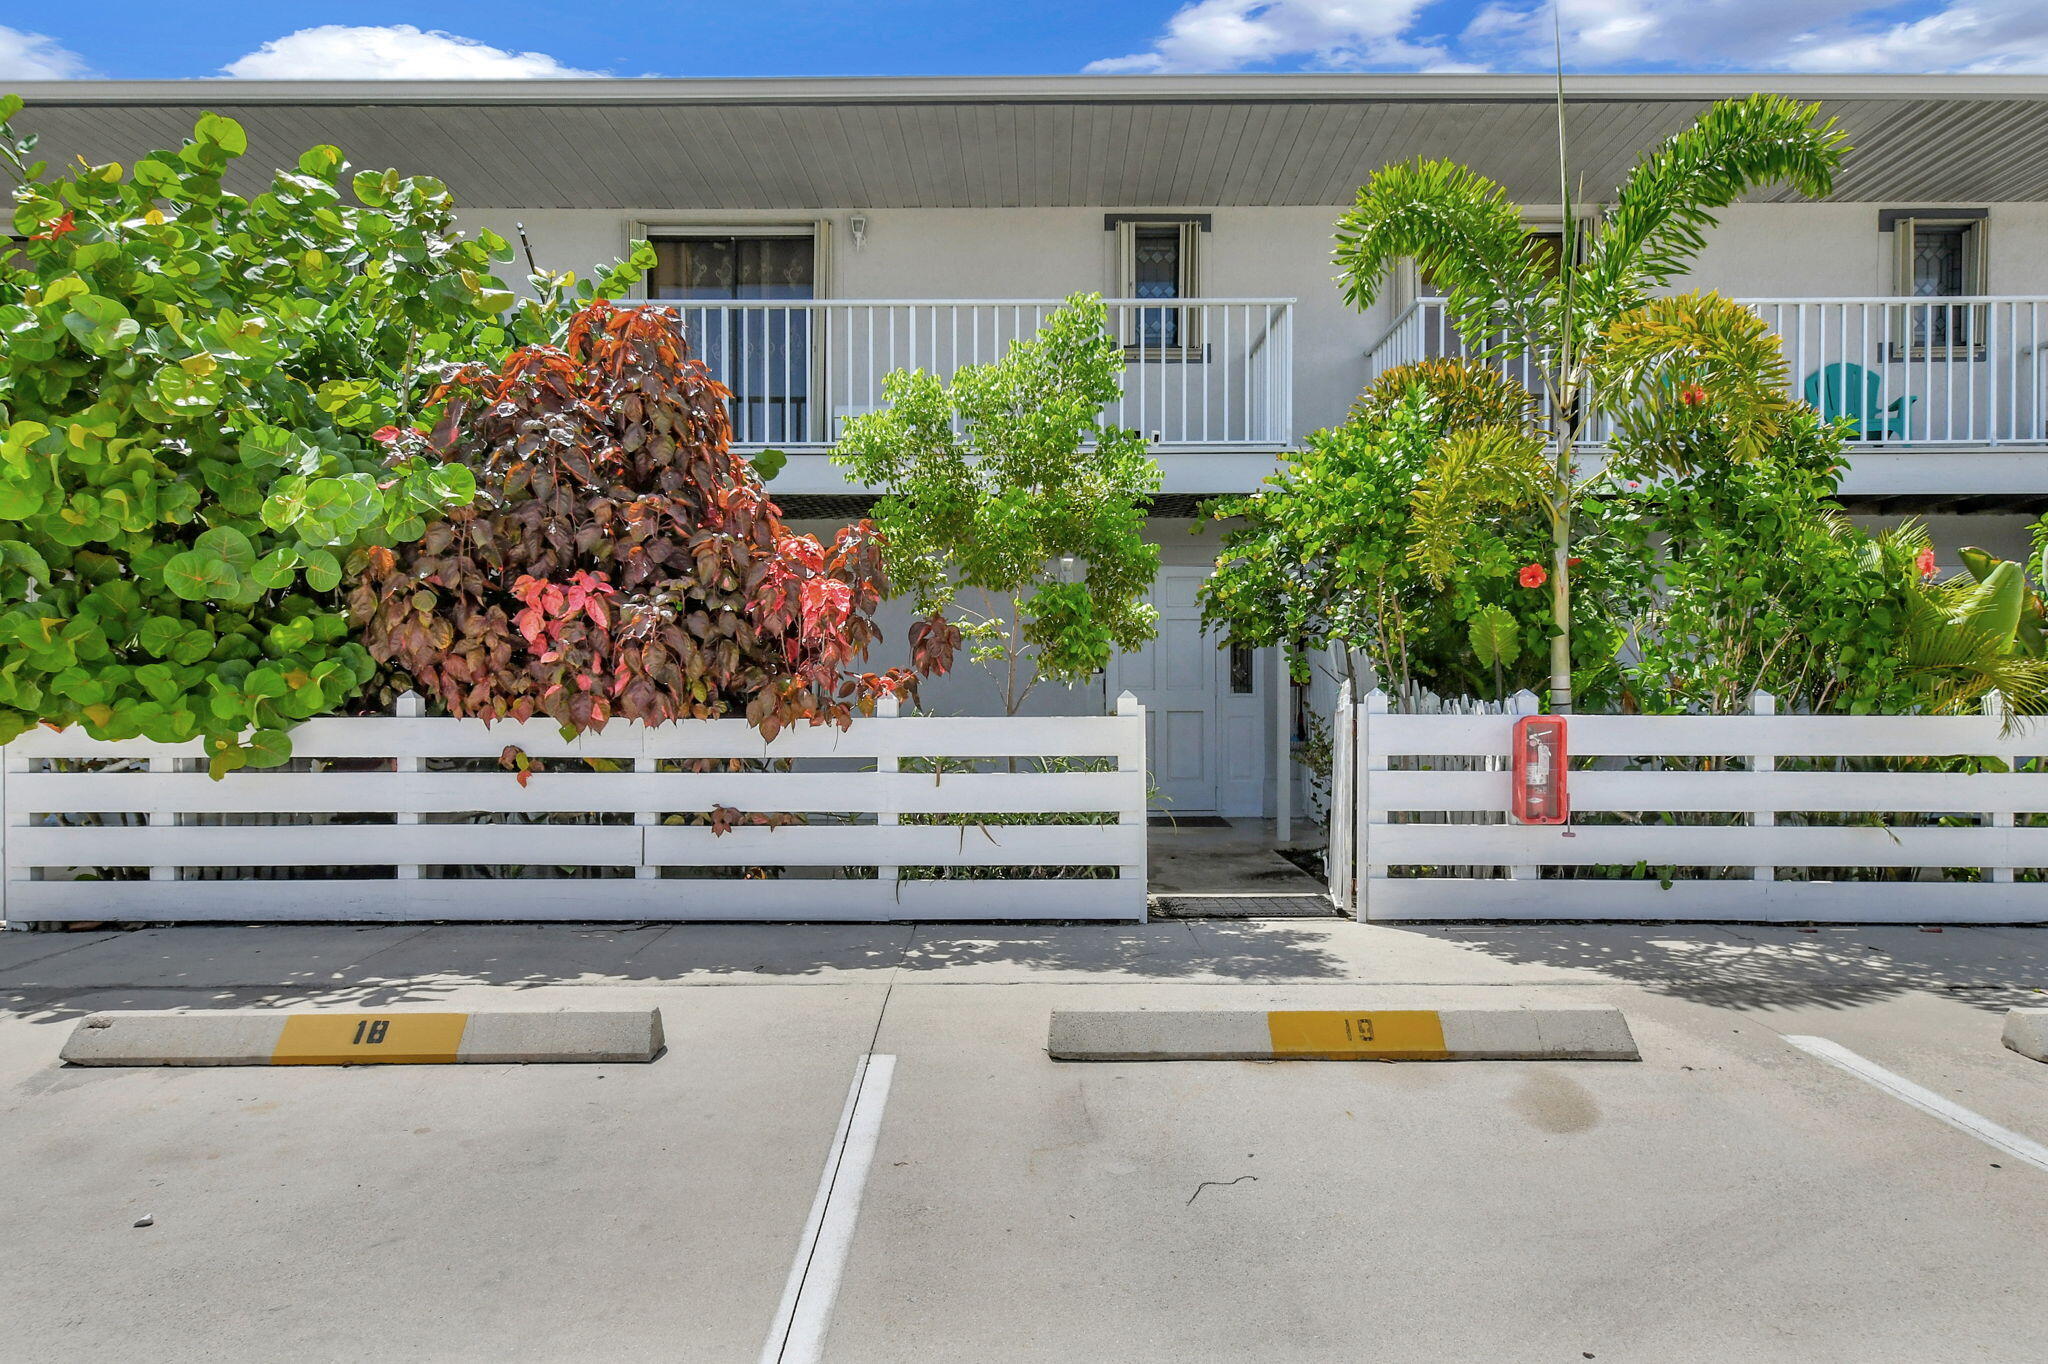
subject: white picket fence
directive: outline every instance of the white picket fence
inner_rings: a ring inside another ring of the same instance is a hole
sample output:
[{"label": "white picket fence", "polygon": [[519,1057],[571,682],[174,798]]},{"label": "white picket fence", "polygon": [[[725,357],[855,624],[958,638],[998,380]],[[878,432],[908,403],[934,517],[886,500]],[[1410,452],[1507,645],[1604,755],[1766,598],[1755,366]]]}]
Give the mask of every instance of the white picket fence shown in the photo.
[{"label": "white picket fence", "polygon": [[[1142,920],[1146,912],[1146,789],[1143,710],[1127,693],[1114,716],[1052,718],[898,717],[892,701],[846,728],[796,726],[767,744],[742,720],[691,721],[651,727],[623,721],[565,742],[553,722],[498,723],[423,717],[411,696],[393,717],[318,719],[295,728],[290,767],[209,778],[198,745],[94,741],[78,731],[35,731],[6,746],[0,768],[0,915],[10,927],[50,921],[635,920]],[[699,819],[720,808],[800,820],[715,831]],[[496,763],[506,745],[517,745],[541,767],[523,787]],[[698,759],[748,759],[743,771],[681,772],[675,765]],[[1080,823],[1008,822],[1053,813],[1087,817]],[[991,873],[971,879],[944,872],[965,867]]]},{"label": "white picket fence", "polygon": [[[1516,716],[1391,714],[1384,693],[1373,692],[1351,710],[1338,769],[1352,772],[1351,793],[1339,799],[1350,820],[1332,825],[1331,893],[1340,906],[1374,920],[1686,920],[1957,923],[2048,922],[2048,828],[2021,818],[2048,813],[2048,726],[1983,717],[1776,715],[1767,695],[1745,716],[1571,716],[1566,746],[1572,759],[1598,759],[1597,769],[1569,772],[1570,824],[1526,827],[1509,821],[1510,739]],[[1998,758],[2004,771],[1874,770],[1870,760]]]}]

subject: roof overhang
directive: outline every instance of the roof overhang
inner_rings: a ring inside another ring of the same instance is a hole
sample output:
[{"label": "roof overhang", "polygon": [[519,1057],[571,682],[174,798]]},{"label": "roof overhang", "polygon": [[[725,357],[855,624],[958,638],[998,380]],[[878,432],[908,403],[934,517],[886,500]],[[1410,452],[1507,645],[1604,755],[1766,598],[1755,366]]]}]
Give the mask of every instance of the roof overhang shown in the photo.
[{"label": "roof overhang", "polygon": [[[181,81],[16,83],[30,106],[20,118],[53,157],[128,161],[153,147],[177,145],[200,110],[230,114],[249,128],[252,149],[233,187],[248,191],[312,143],[336,143],[354,163],[438,176],[471,207],[774,210],[899,207],[1332,205],[1344,202],[1375,167],[1415,155],[1455,157],[1498,180],[1522,203],[1556,202],[1552,76],[1460,74],[1264,75],[380,82]],[[1766,90],[1822,101],[1858,146],[1838,180],[1838,200],[1919,204],[2048,199],[2048,76],[1570,75],[1566,87],[1573,170],[1592,198],[1608,194],[1643,150],[1686,124],[1714,99]]]}]

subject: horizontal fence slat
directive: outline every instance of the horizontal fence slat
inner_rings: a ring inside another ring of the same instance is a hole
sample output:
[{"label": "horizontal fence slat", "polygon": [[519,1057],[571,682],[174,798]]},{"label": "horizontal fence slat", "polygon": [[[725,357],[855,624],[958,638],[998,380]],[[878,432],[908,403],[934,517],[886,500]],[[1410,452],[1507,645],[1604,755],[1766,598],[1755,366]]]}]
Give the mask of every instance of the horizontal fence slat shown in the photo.
[{"label": "horizontal fence slat", "polygon": [[880,862],[914,866],[1107,866],[1127,863],[1137,841],[1130,827],[1115,825],[1013,825],[933,826],[814,825],[736,828],[721,836],[707,827],[657,826],[646,828],[646,861],[652,865],[872,866]]},{"label": "horizontal fence slat", "polygon": [[[1368,853],[1373,866],[1416,865],[1668,865],[1687,866],[2048,867],[2048,828],[2006,828],[1746,826],[1541,826],[1431,823],[1397,823],[1372,826]],[[2048,886],[2035,892],[2048,899]]]},{"label": "horizontal fence slat", "polygon": [[463,824],[353,825],[314,824],[120,827],[34,826],[10,830],[10,861],[17,867],[166,866],[250,867],[259,866],[357,866],[490,864],[494,865],[633,866],[641,857],[643,829],[628,825]]},{"label": "horizontal fence slat", "polygon": [[[1569,799],[1574,812],[1672,811],[1677,812],[1797,811],[1960,813],[2048,813],[2048,773],[1951,773],[1580,771],[1569,774]],[[1372,773],[1369,794],[1375,818],[1394,811],[1506,811],[1512,780],[1510,772],[1388,771]]]},{"label": "horizontal fence slat", "polygon": [[899,882],[808,879],[396,880],[248,881],[20,881],[9,886],[9,922],[70,921],[117,918],[151,921],[585,921],[608,920],[684,921],[1141,920],[1146,912],[1146,885],[1142,877],[1093,880],[1009,879]]},{"label": "horizontal fence slat", "polygon": [[[912,757],[1143,757],[1126,717],[911,717],[856,720],[851,730],[802,724],[782,731],[772,743],[764,743],[758,730],[739,719],[678,722],[648,727],[624,721],[566,740],[552,721],[486,723],[440,717],[344,717],[310,720],[291,730],[293,753],[297,758],[495,758],[510,744],[537,758],[774,759]],[[75,727],[60,733],[37,728],[6,745],[13,759],[202,758],[200,743],[160,744],[145,740],[97,741]]]},{"label": "horizontal fence slat", "polygon": [[1114,812],[1144,806],[1143,772],[1006,773],[754,772],[730,773],[540,772],[522,788],[510,772],[318,773],[243,770],[216,782],[204,773],[9,773],[6,798],[11,812],[30,814],[147,811],[179,813],[433,813],[483,811],[530,813],[705,813],[722,804],[745,812],[854,813]]},{"label": "horizontal fence slat", "polygon": [[[1938,757],[2048,752],[2048,726],[2020,721],[2010,730],[1994,716],[1629,716],[1573,715],[1567,719],[1567,746],[1573,756],[1746,756]],[[1375,714],[1367,722],[1367,751],[1372,757],[1507,756],[1515,716]]]},{"label": "horizontal fence slat", "polygon": [[1381,879],[1367,883],[1366,916],[1374,920],[1554,920],[1923,923],[2035,923],[2048,921],[2048,889],[2038,884],[1973,882],[1723,881],[1678,881],[1665,891],[1655,881],[1583,880]]}]

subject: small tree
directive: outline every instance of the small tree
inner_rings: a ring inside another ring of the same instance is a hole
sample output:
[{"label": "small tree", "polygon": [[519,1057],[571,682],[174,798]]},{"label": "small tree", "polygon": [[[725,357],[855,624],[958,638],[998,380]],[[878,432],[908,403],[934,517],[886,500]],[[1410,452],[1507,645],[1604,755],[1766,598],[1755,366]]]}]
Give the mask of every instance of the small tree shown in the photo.
[{"label": "small tree", "polygon": [[928,628],[915,639],[916,670],[856,676],[851,670],[876,637],[872,615],[882,596],[879,547],[868,523],[842,529],[831,546],[788,530],[747,461],[731,451],[725,390],[693,359],[667,310],[598,304],[576,315],[562,347],[528,347],[498,367],[470,366],[452,376],[442,433],[450,459],[476,481],[477,499],[428,527],[416,543],[372,551],[349,603],[371,655],[400,666],[453,715],[522,720],[545,714],[570,731],[601,728],[614,717],[649,722],[742,715],[769,739],[794,722],[847,724],[864,692],[906,690],[949,662],[949,633]]},{"label": "small tree", "polygon": [[[454,229],[452,199],[437,181],[366,170],[347,181],[340,151],[317,146],[252,199],[222,192],[222,176],[247,143],[234,120],[204,114],[184,147],[56,177],[6,125],[22,101],[0,97],[0,161],[15,180],[12,229],[26,239],[0,266],[0,650],[0,742],[37,723],[82,725],[97,739],[204,740],[212,772],[286,761],[289,725],[339,707],[373,674],[374,663],[350,636],[337,591],[353,555],[418,536],[429,518],[472,494],[469,470],[443,465],[404,433],[434,420],[432,395],[443,363],[501,354],[512,338],[551,334],[567,317],[568,277],[536,280],[537,298],[520,306],[491,270],[511,250],[489,232],[469,239]],[[604,290],[629,286],[645,256],[602,280]]]},{"label": "small tree", "polygon": [[[1458,433],[1429,477],[1440,509],[1450,512],[1505,498],[1541,509],[1552,533],[1546,577],[1551,594],[1550,695],[1553,710],[1573,708],[1570,590],[1574,519],[1591,491],[1578,469],[1576,444],[1597,406],[1669,412],[1683,393],[1701,393],[1736,421],[1770,420],[1783,399],[1739,411],[1736,400],[1766,396],[1664,382],[1678,360],[1700,372],[1755,372],[1761,323],[1746,327],[1720,299],[1649,300],[1685,268],[1715,221],[1712,214],[1757,186],[1783,180],[1807,196],[1825,196],[1847,148],[1845,136],[1813,106],[1772,94],[1721,102],[1639,161],[1583,243],[1566,175],[1559,90],[1559,188],[1569,236],[1555,272],[1545,269],[1530,250],[1518,210],[1502,186],[1455,162],[1420,159],[1383,168],[1358,193],[1356,205],[1339,220],[1335,256],[1349,301],[1361,309],[1371,306],[1395,262],[1406,257],[1448,294],[1450,315],[1463,342],[1478,359],[1533,354],[1548,406],[1548,432],[1484,428]],[[1632,337],[1626,356],[1612,344],[1617,333]],[[1736,455],[1754,453],[1758,441],[1727,447]]]},{"label": "small tree", "polygon": [[[1449,695],[1504,694],[1543,677],[1542,643],[1548,632],[1548,598],[1524,571],[1549,543],[1546,523],[1528,507],[1498,504],[1471,508],[1443,528],[1421,526],[1411,497],[1454,429],[1524,426],[1534,419],[1531,395],[1498,372],[1438,359],[1390,370],[1374,381],[1343,425],[1316,433],[1258,493],[1209,502],[1207,513],[1228,524],[1216,571],[1200,589],[1204,618],[1240,644],[1286,648],[1296,679],[1307,680],[1309,654],[1333,645],[1367,660],[1379,684],[1411,704],[1417,687]],[[1640,539],[1617,517],[1598,534],[1581,536],[1580,592],[1574,600],[1580,649],[1588,655],[1612,658],[1646,583]],[[1426,532],[1445,563],[1417,559]],[[1595,675],[1595,691],[1612,688],[1612,668]]]},{"label": "small tree", "polygon": [[892,585],[936,623],[950,611],[976,662],[996,676],[1006,714],[1016,714],[1039,679],[1075,685],[1105,668],[1115,650],[1136,648],[1156,635],[1156,613],[1145,599],[1158,566],[1158,548],[1143,537],[1147,499],[1160,488],[1160,473],[1139,434],[1103,424],[1102,411],[1120,397],[1125,356],[1110,334],[1100,296],[1073,296],[1049,317],[1033,339],[1019,342],[998,362],[960,369],[949,384],[921,370],[892,372],[883,382],[888,408],[850,420],[834,460],[885,493],[874,509]]}]

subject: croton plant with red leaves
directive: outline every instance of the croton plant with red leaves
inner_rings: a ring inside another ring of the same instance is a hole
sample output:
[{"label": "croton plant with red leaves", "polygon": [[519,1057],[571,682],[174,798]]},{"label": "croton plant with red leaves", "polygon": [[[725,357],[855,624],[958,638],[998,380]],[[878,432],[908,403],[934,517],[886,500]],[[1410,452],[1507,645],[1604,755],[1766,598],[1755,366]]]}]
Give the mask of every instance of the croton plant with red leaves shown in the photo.
[{"label": "croton plant with red leaves", "polygon": [[598,303],[576,315],[562,348],[528,347],[498,367],[466,366],[446,380],[447,415],[433,433],[395,432],[397,449],[418,442],[475,472],[478,495],[404,547],[374,550],[350,598],[350,611],[375,659],[401,668],[452,715],[520,719],[548,715],[570,732],[600,728],[616,717],[650,722],[743,715],[769,739],[795,722],[847,724],[867,697],[914,692],[917,679],[946,670],[959,632],[943,620],[922,621],[910,638],[910,666],[878,673],[855,670],[877,638],[874,614],[884,592],[879,542],[867,521],[840,530],[830,544],[788,529],[748,461],[731,451],[725,389],[691,356],[671,312]]}]

